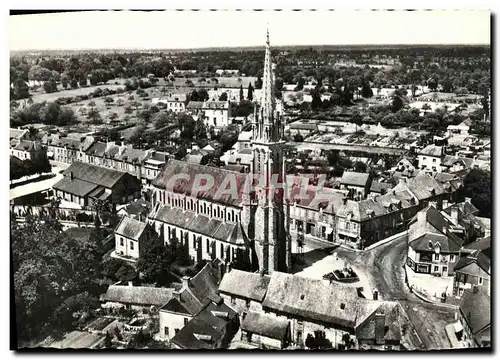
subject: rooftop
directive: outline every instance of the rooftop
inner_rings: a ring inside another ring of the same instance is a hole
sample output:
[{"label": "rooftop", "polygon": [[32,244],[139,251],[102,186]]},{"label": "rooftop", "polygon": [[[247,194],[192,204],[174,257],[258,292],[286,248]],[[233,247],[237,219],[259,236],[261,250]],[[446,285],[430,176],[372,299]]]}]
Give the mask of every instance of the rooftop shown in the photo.
[{"label": "rooftop", "polygon": [[147,224],[143,222],[139,221],[127,216],[123,216],[120,222],[116,228],[115,231],[116,234],[138,241],[144,232],[147,226]]},{"label": "rooftop", "polygon": [[219,286],[219,291],[232,295],[247,299],[250,299],[261,303],[266,293],[271,278],[267,275],[262,276],[257,273],[253,273],[232,269],[231,271],[225,274]]},{"label": "rooftop", "polygon": [[157,307],[160,307],[164,305],[172,298],[174,289],[172,288],[160,288],[141,286],[132,286],[110,285],[105,294],[101,295],[100,301],[105,302],[113,302],[125,304],[131,304],[145,306],[149,306],[153,305]]}]

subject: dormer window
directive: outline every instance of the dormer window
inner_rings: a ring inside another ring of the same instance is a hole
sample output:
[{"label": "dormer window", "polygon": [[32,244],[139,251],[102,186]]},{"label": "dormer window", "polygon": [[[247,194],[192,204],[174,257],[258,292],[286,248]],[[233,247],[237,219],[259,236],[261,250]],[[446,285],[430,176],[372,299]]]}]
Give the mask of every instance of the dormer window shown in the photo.
[{"label": "dormer window", "polygon": [[344,304],[346,303],[341,303],[340,305],[340,309],[343,310],[344,310],[346,305]]}]

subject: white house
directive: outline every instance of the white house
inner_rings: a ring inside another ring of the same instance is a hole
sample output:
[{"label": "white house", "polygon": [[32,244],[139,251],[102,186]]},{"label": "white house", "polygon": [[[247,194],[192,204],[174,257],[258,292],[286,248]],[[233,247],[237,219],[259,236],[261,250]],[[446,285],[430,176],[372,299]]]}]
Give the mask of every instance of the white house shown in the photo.
[{"label": "white house", "polygon": [[205,124],[208,126],[220,127],[224,127],[229,125],[229,120],[231,116],[231,107],[229,101],[206,101],[203,105],[202,110],[204,113]]},{"label": "white house", "polygon": [[441,164],[444,157],[444,150],[442,146],[437,146],[432,144],[427,146],[418,153],[418,165],[419,169],[427,171],[438,172],[442,172]]}]

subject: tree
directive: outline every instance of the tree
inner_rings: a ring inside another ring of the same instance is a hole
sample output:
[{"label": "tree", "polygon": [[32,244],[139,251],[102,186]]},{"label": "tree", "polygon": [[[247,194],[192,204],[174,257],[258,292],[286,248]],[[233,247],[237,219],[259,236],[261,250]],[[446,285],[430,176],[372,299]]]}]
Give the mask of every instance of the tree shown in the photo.
[{"label": "tree", "polygon": [[479,216],[491,218],[492,210],[492,196],[491,192],[492,188],[491,179],[491,173],[488,171],[480,169],[473,169],[464,177],[464,184],[461,190],[461,196],[471,198],[471,202],[479,211]]},{"label": "tree", "polygon": [[373,92],[368,81],[364,81],[362,87],[361,93],[363,98],[369,98],[373,97]]},{"label": "tree", "polygon": [[262,89],[262,87],[263,83],[261,78],[260,75],[257,78],[257,79],[255,83],[255,89]]},{"label": "tree", "polygon": [[294,142],[302,142],[304,141],[304,137],[299,133],[295,134],[293,138]]},{"label": "tree", "polygon": [[253,99],[253,95],[254,89],[252,85],[253,84],[249,82],[247,93],[247,99],[250,101],[254,100]]},{"label": "tree", "polygon": [[219,100],[220,101],[226,101],[228,100],[228,96],[227,92],[224,92],[220,95]]},{"label": "tree", "polygon": [[163,285],[167,284],[170,274],[169,270],[174,260],[174,257],[170,246],[164,245],[162,240],[157,236],[152,236],[147,242],[147,246],[142,246],[140,249],[140,256],[137,265],[137,269],[142,275],[145,281]]},{"label": "tree", "polygon": [[115,100],[111,97],[106,97],[105,96],[104,101],[106,107],[112,106],[111,105],[114,101]]},{"label": "tree", "polygon": [[71,88],[75,89],[78,88],[78,83],[77,79],[73,78],[70,80],[70,84]]},{"label": "tree", "polygon": [[239,130],[237,126],[233,124],[231,124],[222,131],[219,142],[222,146],[222,151],[224,152],[232,148],[232,147],[236,142],[238,138],[239,132]]},{"label": "tree", "polygon": [[313,335],[309,333],[306,338],[305,345],[310,349],[331,349],[332,345],[331,341],[326,338],[326,335],[324,331],[319,330],[315,330]]},{"label": "tree", "polygon": [[57,92],[57,85],[56,81],[52,78],[51,79],[45,82],[44,82],[43,86],[46,93],[50,93]]},{"label": "tree", "polygon": [[93,108],[92,108],[88,111],[87,116],[87,118],[91,120],[90,123],[96,125],[102,124],[103,123],[102,118],[100,113],[97,109]]},{"label": "tree", "polygon": [[130,265],[125,263],[118,269],[115,275],[115,276],[119,281],[123,281],[125,282],[134,280],[137,276],[137,274],[134,268]]},{"label": "tree", "polygon": [[240,102],[244,100],[244,93],[242,85],[240,85],[239,98],[239,100]]},{"label": "tree", "polygon": [[355,346],[355,341],[351,338],[350,334],[346,333],[342,335],[342,340],[344,344],[345,349],[349,349]]},{"label": "tree", "polygon": [[427,85],[431,91],[436,91],[438,86],[438,82],[437,78],[433,76],[427,80]]},{"label": "tree", "polygon": [[354,170],[355,172],[366,173],[367,169],[367,167],[366,163],[358,161],[354,163]]},{"label": "tree", "polygon": [[398,111],[404,107],[404,103],[402,98],[400,96],[394,95],[392,100],[391,109],[394,113]]},{"label": "tree", "polygon": [[114,258],[108,258],[102,265],[101,271],[102,275],[103,275],[115,281],[118,279],[115,276],[121,267],[123,263],[124,262]]}]

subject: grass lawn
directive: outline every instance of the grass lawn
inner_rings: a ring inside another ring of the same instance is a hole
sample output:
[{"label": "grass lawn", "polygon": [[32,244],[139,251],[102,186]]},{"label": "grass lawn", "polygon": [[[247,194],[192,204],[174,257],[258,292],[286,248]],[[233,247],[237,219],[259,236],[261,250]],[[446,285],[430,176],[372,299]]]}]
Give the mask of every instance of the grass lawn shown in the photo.
[{"label": "grass lawn", "polygon": [[108,83],[110,84],[103,85],[91,86],[82,88],[72,89],[68,89],[64,90],[59,84],[58,88],[62,90],[54,93],[45,93],[45,90],[39,89],[32,93],[32,99],[34,103],[42,102],[45,101],[50,102],[54,101],[59,98],[64,97],[72,97],[82,95],[86,95],[94,91],[98,88],[105,89],[103,88],[116,89],[123,86],[114,84],[114,79]]}]

